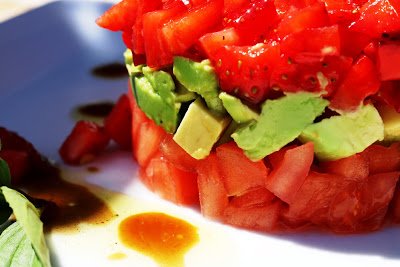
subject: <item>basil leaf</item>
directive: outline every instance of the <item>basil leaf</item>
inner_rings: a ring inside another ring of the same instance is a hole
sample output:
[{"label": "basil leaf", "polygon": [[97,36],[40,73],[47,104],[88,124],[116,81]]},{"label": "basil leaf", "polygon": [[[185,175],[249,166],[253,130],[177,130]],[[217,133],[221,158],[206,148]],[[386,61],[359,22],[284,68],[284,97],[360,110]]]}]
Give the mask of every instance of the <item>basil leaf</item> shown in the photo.
[{"label": "basil leaf", "polygon": [[0,185],[3,186],[3,185],[6,186],[10,187],[11,185],[11,177],[9,168],[7,164],[4,160],[0,158]]},{"label": "basil leaf", "polygon": [[15,216],[18,222],[21,226],[28,239],[31,243],[36,255],[41,263],[43,267],[51,267],[49,252],[45,240],[43,232],[43,224],[40,220],[40,215],[38,211],[32,203],[28,200],[20,193],[14,190],[4,186],[2,186],[1,189],[5,199],[8,203],[12,209]]},{"label": "basil leaf", "polygon": [[4,230],[0,237],[0,261],[4,267],[32,267],[34,266],[43,267],[42,263],[37,264],[38,262],[37,256],[35,252],[29,239],[25,233],[21,225],[17,221]]}]

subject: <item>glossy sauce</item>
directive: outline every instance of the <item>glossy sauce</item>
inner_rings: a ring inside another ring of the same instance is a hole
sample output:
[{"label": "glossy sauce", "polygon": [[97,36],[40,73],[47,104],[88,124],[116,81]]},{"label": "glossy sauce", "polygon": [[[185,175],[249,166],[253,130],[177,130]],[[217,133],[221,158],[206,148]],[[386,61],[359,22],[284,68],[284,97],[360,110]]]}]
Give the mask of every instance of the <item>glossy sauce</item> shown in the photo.
[{"label": "glossy sauce", "polygon": [[136,250],[152,258],[162,266],[175,267],[184,267],[184,256],[199,240],[197,229],[192,225],[180,219],[172,217],[163,213],[142,213],[125,218],[119,225],[119,237],[123,244],[128,247]]},{"label": "glossy sauce", "polygon": [[125,65],[119,62],[113,62],[111,63],[102,65],[94,67],[91,71],[91,72],[94,76],[102,78],[111,79],[123,78],[128,76],[128,73],[126,68]]},{"label": "glossy sauce", "polygon": [[94,225],[99,225],[105,223],[118,216],[112,212],[110,208],[99,198],[84,187],[76,184],[70,183],[62,179],[58,171],[53,175],[36,177],[34,176],[24,180],[19,187],[31,197],[45,202],[43,209],[42,219],[47,230],[55,229],[65,231],[75,231],[78,224],[82,222]]}]

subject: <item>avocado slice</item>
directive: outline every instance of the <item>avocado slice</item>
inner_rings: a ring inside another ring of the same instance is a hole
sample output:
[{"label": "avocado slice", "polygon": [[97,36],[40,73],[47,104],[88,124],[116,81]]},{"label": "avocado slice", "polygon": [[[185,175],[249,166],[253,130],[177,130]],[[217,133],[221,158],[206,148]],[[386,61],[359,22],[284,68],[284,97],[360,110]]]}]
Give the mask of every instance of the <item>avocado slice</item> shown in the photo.
[{"label": "avocado slice", "polygon": [[225,114],[225,110],[223,106],[221,101],[218,96],[219,92],[218,79],[211,64],[209,60],[204,60],[201,62],[196,62],[187,58],[181,57],[175,57],[173,65],[173,72],[177,80],[186,88],[190,91],[198,94],[203,97],[209,109],[221,114]]},{"label": "avocado slice", "polygon": [[181,104],[176,102],[174,93],[175,85],[171,76],[171,75],[163,71],[155,71],[148,67],[142,67],[143,74],[137,73],[135,75],[131,74],[132,86],[137,103],[143,112],[157,124],[163,127],[168,133],[174,133],[176,129],[178,121],[178,114]]},{"label": "avocado slice", "polygon": [[239,123],[244,123],[248,122],[252,120],[257,120],[259,116],[259,114],[244,104],[243,104],[239,98],[235,97],[224,92],[219,93],[219,97],[222,101],[223,105],[227,111],[231,116],[235,122]]},{"label": "avocado slice", "polygon": [[180,124],[173,138],[177,144],[181,146],[186,152],[196,159],[202,159],[208,156],[214,145],[219,139],[225,129],[229,124],[231,120],[228,116],[219,116],[209,111],[200,98],[191,103]]},{"label": "avocado slice", "polygon": [[293,94],[289,94],[278,99],[265,101],[262,105],[262,111],[258,120],[250,122],[249,124],[239,129],[232,134],[232,137],[240,148],[242,148],[247,156],[253,161],[257,161],[274,152],[277,151],[290,142],[297,138],[300,134],[308,125],[312,124],[316,117],[320,115],[328,104],[327,100],[321,98],[319,95],[305,92],[300,92]]},{"label": "avocado slice", "polygon": [[377,108],[380,114],[384,124],[384,141],[391,142],[395,142],[400,141],[400,113],[399,113],[392,107],[388,105],[383,105],[381,106],[377,106]]},{"label": "avocado slice", "polygon": [[345,113],[339,116],[334,116],[323,120],[317,123],[311,125],[304,129],[299,138],[302,142],[306,142],[310,141],[314,143],[314,151],[319,160],[335,160],[347,157],[353,155],[362,151],[376,141],[383,140],[384,136],[384,127],[383,122],[378,112],[374,106],[370,104],[361,106],[357,111],[349,113]]}]

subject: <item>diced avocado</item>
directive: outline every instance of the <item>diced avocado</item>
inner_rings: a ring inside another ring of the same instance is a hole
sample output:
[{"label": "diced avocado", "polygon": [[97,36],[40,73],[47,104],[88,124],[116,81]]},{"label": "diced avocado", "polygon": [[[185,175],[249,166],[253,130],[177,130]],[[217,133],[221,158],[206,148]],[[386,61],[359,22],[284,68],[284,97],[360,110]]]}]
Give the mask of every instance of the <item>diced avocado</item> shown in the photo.
[{"label": "diced avocado", "polygon": [[222,101],[224,107],[231,116],[235,122],[240,123],[244,123],[248,122],[252,120],[257,120],[259,116],[259,114],[251,109],[249,107],[242,103],[240,99],[224,92],[219,93],[219,97]]},{"label": "diced avocado", "polygon": [[379,106],[377,107],[383,121],[384,125],[384,140],[390,142],[400,141],[400,113],[399,113],[392,107],[388,105],[382,105],[384,106]]},{"label": "diced avocado", "polygon": [[127,65],[132,65],[133,63],[133,55],[131,50],[130,49],[126,49],[124,53],[123,54],[126,66]]},{"label": "diced avocado", "polygon": [[195,93],[188,90],[182,84],[178,83],[177,82],[176,87],[177,87],[175,92],[176,96],[176,101],[179,102],[189,102],[196,99],[198,95]]},{"label": "diced avocado", "polygon": [[229,116],[219,116],[214,114],[207,109],[199,97],[197,100],[191,103],[176,132],[173,138],[177,144],[178,144],[189,154],[196,159],[202,159],[209,155],[214,145],[218,140],[231,120],[230,120]]},{"label": "diced avocado", "polygon": [[262,111],[257,121],[250,122],[248,125],[237,130],[232,136],[238,146],[242,148],[247,156],[252,160],[257,161],[278,150],[299,136],[302,131],[314,121],[316,117],[320,115],[328,104],[328,101],[323,99],[315,94],[303,92],[293,94],[289,94],[278,99],[265,101],[262,106]]},{"label": "diced avocado", "polygon": [[174,57],[173,72],[177,80],[190,91],[198,94],[203,97],[209,109],[217,112],[222,114],[226,112],[221,101],[218,96],[219,93],[218,80],[213,68],[210,64],[210,60],[204,60],[201,62],[196,62],[186,58],[182,57]]},{"label": "diced avocado", "polygon": [[180,107],[180,103],[176,103],[174,92],[175,87],[172,78],[168,73],[161,71],[153,71],[147,67],[143,67],[143,75],[132,76],[132,86],[136,100],[138,105],[145,114],[159,125],[161,125],[168,133],[174,133],[176,129],[178,120],[178,114]]},{"label": "diced avocado", "polygon": [[306,142],[310,141],[314,143],[314,148],[316,156],[321,160],[336,160],[342,158],[347,157],[362,151],[375,142],[384,138],[384,128],[382,120],[376,108],[372,105],[366,105],[360,107],[357,111],[349,113],[345,113],[339,116],[334,116],[323,120],[307,127],[301,134],[300,139],[302,142]]}]

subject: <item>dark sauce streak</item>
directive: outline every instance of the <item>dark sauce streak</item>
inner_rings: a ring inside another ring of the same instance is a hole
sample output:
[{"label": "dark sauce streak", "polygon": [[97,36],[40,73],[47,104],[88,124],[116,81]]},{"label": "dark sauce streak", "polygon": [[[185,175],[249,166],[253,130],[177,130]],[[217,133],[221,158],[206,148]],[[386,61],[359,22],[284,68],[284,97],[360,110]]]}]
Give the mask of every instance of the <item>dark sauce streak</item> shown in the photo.
[{"label": "dark sauce streak", "polygon": [[86,104],[76,107],[76,109],[75,110],[78,116],[89,116],[93,117],[104,118],[108,116],[115,104],[111,102],[106,101],[104,102],[99,102]]},{"label": "dark sauce streak", "polygon": [[92,75],[93,75],[97,77],[108,79],[115,79],[124,78],[128,76],[128,74],[125,65],[119,62],[115,62],[107,64],[106,64],[94,67],[91,71]]},{"label": "dark sauce streak", "polygon": [[31,176],[24,179],[18,187],[29,196],[34,199],[34,204],[39,206],[43,212],[41,217],[44,223],[46,232],[53,229],[67,231],[73,231],[77,229],[77,225],[82,222],[95,225],[104,223],[111,220],[115,215],[104,202],[84,187],[76,184],[70,183],[62,179],[59,170],[52,175],[42,176]]}]

